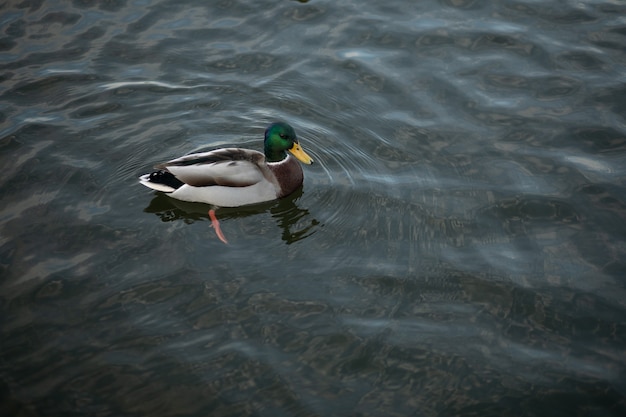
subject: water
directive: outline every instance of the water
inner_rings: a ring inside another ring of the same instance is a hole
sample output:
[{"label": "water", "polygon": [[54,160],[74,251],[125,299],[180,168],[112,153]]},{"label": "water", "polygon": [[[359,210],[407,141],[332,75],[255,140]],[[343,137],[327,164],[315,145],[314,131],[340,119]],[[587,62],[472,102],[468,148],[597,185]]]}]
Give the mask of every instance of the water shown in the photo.
[{"label": "water", "polygon": [[[626,415],[626,123],[626,4],[609,1],[345,1],[219,2],[162,0],[158,1],[13,2],[0,11],[0,163],[3,168],[0,185],[0,415],[27,416],[617,416]],[[136,179],[154,164],[195,150],[234,145],[260,149],[263,129],[269,122],[282,119],[292,124],[316,165],[305,167],[304,189],[286,199],[248,208],[217,210],[230,246],[216,239],[204,205],[182,204],[141,187]]]}]

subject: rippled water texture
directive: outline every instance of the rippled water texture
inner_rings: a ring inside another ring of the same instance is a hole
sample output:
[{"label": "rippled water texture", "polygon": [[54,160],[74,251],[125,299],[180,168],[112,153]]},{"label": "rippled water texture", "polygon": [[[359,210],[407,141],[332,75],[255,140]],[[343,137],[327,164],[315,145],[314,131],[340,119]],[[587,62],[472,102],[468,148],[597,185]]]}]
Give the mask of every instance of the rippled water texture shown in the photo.
[{"label": "rippled water texture", "polygon": [[[301,1],[21,1],[2,4],[0,19],[0,416],[626,416],[626,5],[620,1]],[[203,204],[182,204],[144,188],[136,180],[156,163],[194,151],[229,145],[260,149],[264,126],[280,118],[292,124],[316,165],[306,166],[304,188],[283,200],[246,208],[217,210],[229,246],[217,240]]]}]

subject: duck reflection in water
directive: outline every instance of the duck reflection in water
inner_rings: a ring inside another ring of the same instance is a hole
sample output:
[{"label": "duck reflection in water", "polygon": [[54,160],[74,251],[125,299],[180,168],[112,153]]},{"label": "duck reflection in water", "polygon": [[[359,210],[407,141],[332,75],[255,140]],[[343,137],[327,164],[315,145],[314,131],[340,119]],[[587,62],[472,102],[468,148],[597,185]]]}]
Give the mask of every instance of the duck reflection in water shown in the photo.
[{"label": "duck reflection in water", "polygon": [[[314,234],[320,222],[311,216],[308,210],[298,207],[296,203],[303,193],[302,187],[290,195],[278,200],[246,206],[231,208],[218,208],[214,211],[219,217],[223,221],[257,215],[269,212],[282,230],[282,240],[288,244],[296,242]],[[192,223],[209,219],[213,222],[209,214],[213,206],[206,204],[185,202],[171,198],[164,194],[158,193],[144,210],[144,212],[156,214],[164,222],[168,222],[181,220],[187,223]]]}]

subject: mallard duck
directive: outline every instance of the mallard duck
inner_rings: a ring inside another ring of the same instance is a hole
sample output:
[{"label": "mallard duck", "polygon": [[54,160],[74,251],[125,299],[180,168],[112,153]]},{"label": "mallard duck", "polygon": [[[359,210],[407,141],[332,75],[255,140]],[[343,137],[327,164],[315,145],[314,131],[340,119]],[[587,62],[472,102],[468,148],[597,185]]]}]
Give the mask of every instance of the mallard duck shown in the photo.
[{"label": "mallard duck", "polygon": [[265,131],[264,154],[250,149],[236,148],[224,148],[206,152],[189,154],[155,166],[156,171],[139,177],[139,181],[144,185],[154,190],[161,191],[178,200],[209,204],[221,207],[235,207],[268,201],[287,196],[300,187],[304,177],[300,165],[295,158],[306,164],[311,164],[314,160],[302,150],[293,127],[285,123],[272,123]]},{"label": "mallard duck", "polygon": [[[312,158],[303,151],[299,144],[294,129],[286,123],[273,123],[265,130],[264,153],[253,150],[240,148],[224,148],[206,152],[186,155],[155,166],[156,171],[140,176],[140,182],[149,188],[166,193],[171,197],[183,201],[204,203],[221,207],[235,207],[273,200],[289,195],[299,188],[303,181],[303,171],[296,159],[306,164],[312,164]],[[220,233],[214,210],[210,210],[209,214],[220,239],[224,240]]]},{"label": "mallard duck", "polygon": [[253,150],[240,148],[223,148],[207,152],[190,154],[155,166],[156,171],[139,177],[141,184],[182,201],[205,203],[222,207],[234,207],[263,202],[287,196],[300,187],[303,181],[303,171],[296,159],[306,164],[312,164],[312,158],[303,151],[299,144],[294,129],[286,123],[273,123],[265,130],[264,153]]},{"label": "mallard duck", "polygon": [[287,196],[301,186],[304,177],[299,163],[293,157],[306,164],[311,164],[314,160],[302,150],[292,126],[285,123],[273,123],[265,131],[264,153],[242,148],[224,148],[206,152],[189,154],[155,166],[156,171],[139,177],[139,181],[144,185],[154,190],[161,191],[178,200],[209,204],[222,207],[235,207],[268,201]]}]

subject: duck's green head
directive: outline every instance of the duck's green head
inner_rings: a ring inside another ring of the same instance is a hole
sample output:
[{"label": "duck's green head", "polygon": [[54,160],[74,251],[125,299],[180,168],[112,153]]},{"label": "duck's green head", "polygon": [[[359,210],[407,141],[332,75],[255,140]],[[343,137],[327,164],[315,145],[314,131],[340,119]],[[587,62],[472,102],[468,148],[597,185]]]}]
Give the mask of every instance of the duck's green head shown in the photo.
[{"label": "duck's green head", "polygon": [[287,157],[286,151],[291,152],[297,159],[306,164],[310,164],[313,162],[312,158],[303,151],[298,142],[294,129],[289,124],[277,122],[270,125],[265,132],[264,151],[268,162],[279,162]]}]

